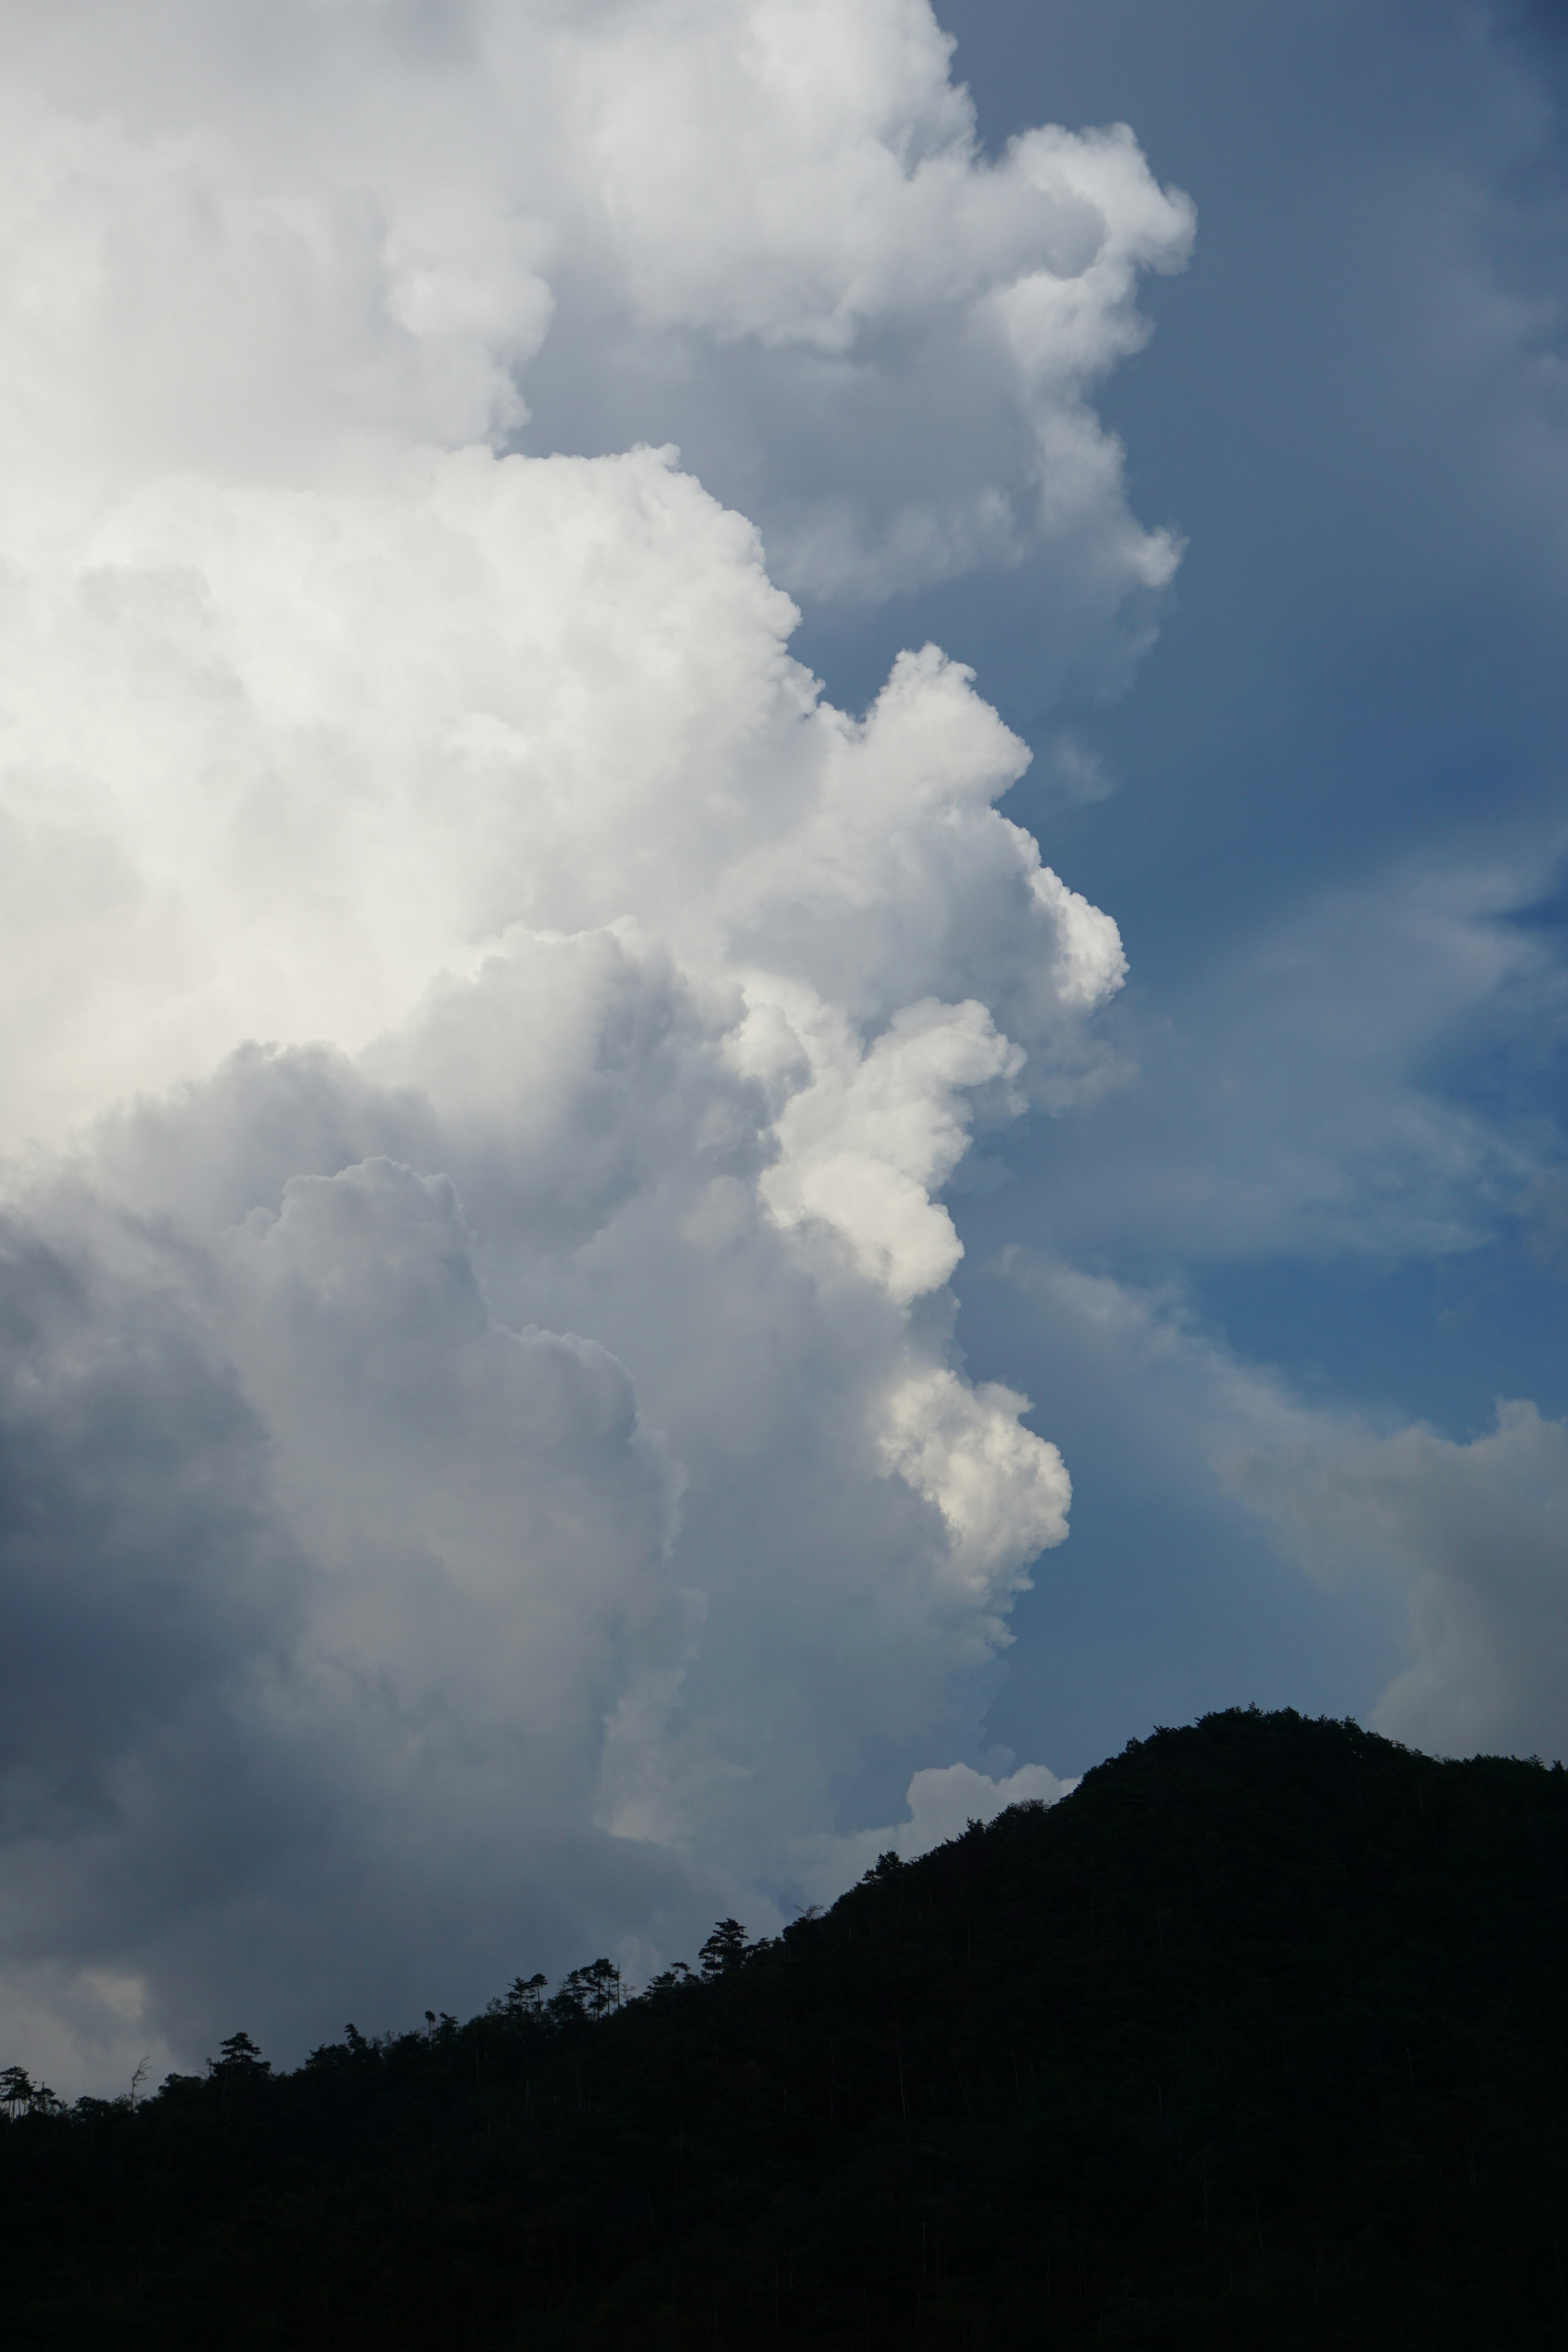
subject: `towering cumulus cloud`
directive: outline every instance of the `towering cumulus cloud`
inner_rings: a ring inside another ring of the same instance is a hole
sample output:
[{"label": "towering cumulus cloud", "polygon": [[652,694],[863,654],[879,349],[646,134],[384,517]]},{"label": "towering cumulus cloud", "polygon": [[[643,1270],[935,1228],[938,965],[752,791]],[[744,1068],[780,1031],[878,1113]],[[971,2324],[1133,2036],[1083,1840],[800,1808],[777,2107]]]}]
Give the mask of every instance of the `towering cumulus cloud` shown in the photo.
[{"label": "towering cumulus cloud", "polygon": [[7,11],[0,194],[3,672],[0,676],[0,1072],[9,1142],[0,1293],[0,1732],[11,2025],[65,2080],[150,2045],[186,2054],[238,2011],[291,2049],[353,2002],[378,2021],[612,1943],[631,1964],[684,1946],[716,1899],[763,1920],[861,1827],[847,1794],[877,1754],[973,1742],[979,1684],[1035,1556],[1065,1535],[1068,1478],[1013,1391],[968,1375],[952,1344],[955,1231],[940,1197],[974,1134],[1096,1082],[1090,1017],[1123,972],[1115,925],[1063,885],[994,805],[1026,756],[960,670],[931,648],[903,655],[864,719],[836,710],[786,649],[796,615],[757,534],[653,436],[685,418],[694,460],[753,441],[754,506],[797,593],[856,593],[1054,546],[1097,612],[1165,574],[1172,551],[1133,525],[1085,389],[1136,337],[1134,272],[1179,261],[1191,225],[1122,133],[1036,132],[988,163],[921,0],[628,0],[583,6],[311,0],[44,9]]}]

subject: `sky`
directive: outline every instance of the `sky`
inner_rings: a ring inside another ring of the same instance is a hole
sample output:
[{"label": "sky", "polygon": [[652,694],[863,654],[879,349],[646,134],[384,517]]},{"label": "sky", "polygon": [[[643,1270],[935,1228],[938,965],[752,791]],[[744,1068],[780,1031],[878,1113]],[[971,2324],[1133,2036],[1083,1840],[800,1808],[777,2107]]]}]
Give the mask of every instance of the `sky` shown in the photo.
[{"label": "sky", "polygon": [[67,2094],[200,2063],[238,2024],[287,2063],[353,2020],[375,2032],[609,1951],[636,1981],[735,1912],[756,1933],[1021,1796],[1047,1799],[1151,1725],[1249,1700],[1355,1717],[1436,1753],[1568,1749],[1568,1160],[1562,1118],[1568,495],[1568,43],[1553,9],[1328,0],[11,0],[0,43],[0,2045]]}]

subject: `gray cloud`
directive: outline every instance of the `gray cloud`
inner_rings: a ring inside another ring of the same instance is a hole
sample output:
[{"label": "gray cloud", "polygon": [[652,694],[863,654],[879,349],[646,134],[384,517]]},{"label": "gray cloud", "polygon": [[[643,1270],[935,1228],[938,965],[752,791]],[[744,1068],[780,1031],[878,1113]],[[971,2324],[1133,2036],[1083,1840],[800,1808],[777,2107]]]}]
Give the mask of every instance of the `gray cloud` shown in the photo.
[{"label": "gray cloud", "polygon": [[52,1192],[10,1234],[3,1358],[5,1511],[0,1556],[7,1622],[6,1735],[0,1777],[8,1889],[6,2002],[68,2083],[151,2044],[188,2061],[240,2005],[285,2049],[331,2029],[345,2000],[393,2019],[435,1997],[474,2001],[528,1954],[562,1966],[586,1936],[650,1958],[699,1930],[717,1900],[748,1897],[733,1879],[597,1825],[605,1713],[689,1649],[701,1609],[668,1570],[681,1480],[662,1442],[640,1423],[625,1368],[590,1341],[498,1327],[488,1314],[451,1184],[375,1160],[331,1176],[290,1179],[278,1213],[261,1210],[207,1242],[70,1191]]},{"label": "gray cloud", "polygon": [[112,1810],[111,1776],[147,1732],[216,1702],[233,1679],[286,1661],[302,1621],[310,1574],[304,1558],[279,1528],[263,1424],[184,1287],[184,1269],[134,1234],[106,1229],[110,1250],[94,1247],[91,1231],[45,1233],[14,1214],[5,1233],[0,1345],[3,1529],[7,1622],[1,1750],[10,1834],[27,1837],[90,1823]]}]

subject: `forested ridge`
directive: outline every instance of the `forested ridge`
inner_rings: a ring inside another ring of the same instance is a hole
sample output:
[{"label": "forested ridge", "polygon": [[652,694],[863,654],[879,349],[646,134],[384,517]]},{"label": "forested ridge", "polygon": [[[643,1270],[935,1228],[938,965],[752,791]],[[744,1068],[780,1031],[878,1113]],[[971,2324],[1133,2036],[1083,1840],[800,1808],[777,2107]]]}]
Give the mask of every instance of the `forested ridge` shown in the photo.
[{"label": "forested ridge", "polygon": [[62,2346],[598,2347],[903,2347],[985,2352],[1026,2346],[1524,2347],[1568,2343],[1568,1774],[1513,1759],[1436,1762],[1350,1726],[1247,1710],[1135,1742],[1055,1809],[1018,1808],[909,1865],[885,1859],[831,1910],[757,1946],[721,1922],[700,1963],[624,2001],[609,1962],[589,1964],[555,1989],[521,1978],[480,2016],[373,2040],[354,2031],[280,2074],[237,2032],[204,2077],[173,2077],[151,2097],[59,2107],[14,2070],[0,2141],[0,2288],[9,2344]]}]

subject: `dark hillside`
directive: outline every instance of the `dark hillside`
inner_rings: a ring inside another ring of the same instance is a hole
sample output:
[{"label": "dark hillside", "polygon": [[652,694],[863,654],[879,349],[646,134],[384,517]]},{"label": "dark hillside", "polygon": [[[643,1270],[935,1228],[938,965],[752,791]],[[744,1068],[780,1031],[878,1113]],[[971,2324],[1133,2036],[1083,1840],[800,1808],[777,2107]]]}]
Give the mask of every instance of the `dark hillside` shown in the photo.
[{"label": "dark hillside", "polygon": [[1434,2347],[1502,2352],[1568,2343],[1568,1775],[1506,1759],[1438,1764],[1347,1726],[1237,1711],[1131,1746],[1053,1812],[1022,1808],[906,1867],[887,1860],[830,1912],[750,1951],[717,1934],[701,1979],[673,1977],[616,2011],[608,1968],[581,1971],[552,2002],[524,1984],[481,2018],[371,2043],[356,2034],[274,2077],[237,2042],[205,2078],[174,2079],[138,2107],[92,2101],[0,2124],[5,2333],[16,2347],[901,2347],[970,2352],[1054,2346]]}]

